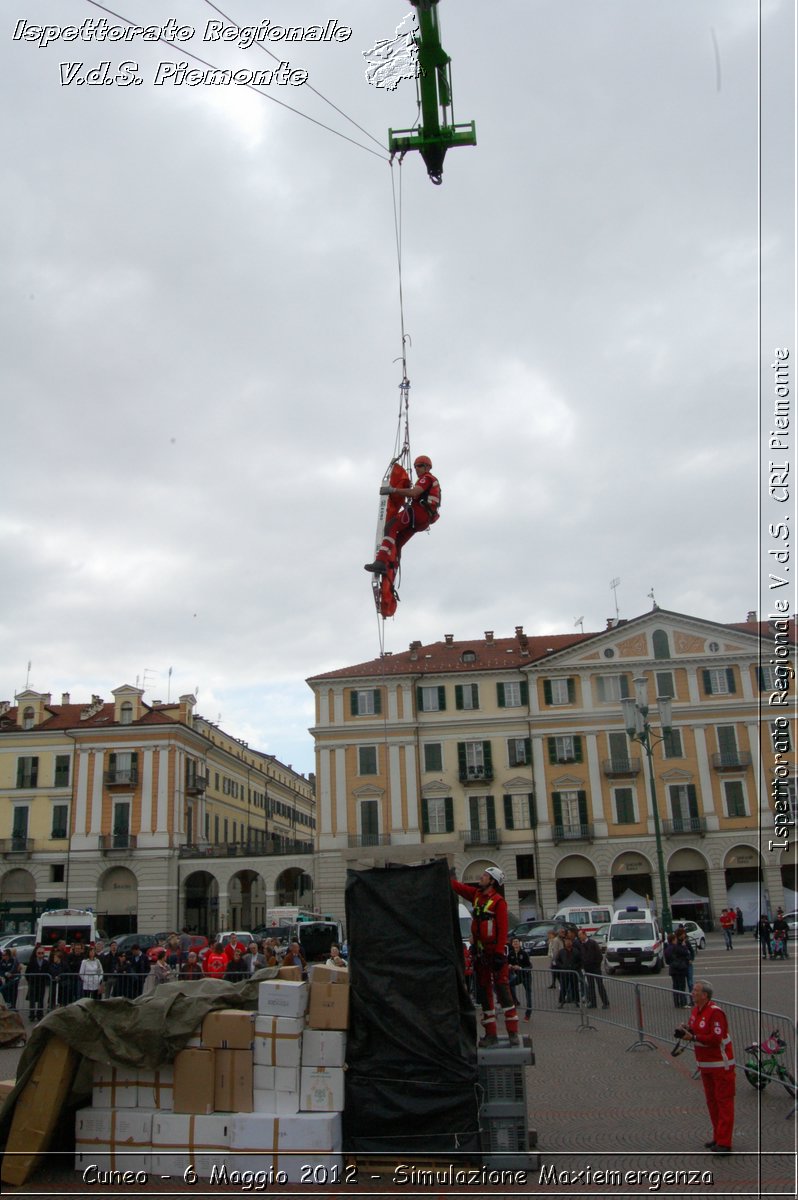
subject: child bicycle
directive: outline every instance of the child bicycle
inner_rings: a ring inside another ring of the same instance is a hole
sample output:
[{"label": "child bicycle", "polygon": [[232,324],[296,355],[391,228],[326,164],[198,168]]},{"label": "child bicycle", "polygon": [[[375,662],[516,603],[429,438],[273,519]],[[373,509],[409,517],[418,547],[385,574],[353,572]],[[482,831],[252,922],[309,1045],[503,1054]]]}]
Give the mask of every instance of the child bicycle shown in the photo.
[{"label": "child bicycle", "polygon": [[760,1044],[754,1043],[744,1048],[748,1057],[745,1064],[744,1073],[747,1080],[753,1087],[761,1091],[772,1081],[781,1082],[791,1098],[795,1099],[798,1094],[795,1079],[779,1056],[784,1054],[787,1045],[777,1030],[773,1030]]}]

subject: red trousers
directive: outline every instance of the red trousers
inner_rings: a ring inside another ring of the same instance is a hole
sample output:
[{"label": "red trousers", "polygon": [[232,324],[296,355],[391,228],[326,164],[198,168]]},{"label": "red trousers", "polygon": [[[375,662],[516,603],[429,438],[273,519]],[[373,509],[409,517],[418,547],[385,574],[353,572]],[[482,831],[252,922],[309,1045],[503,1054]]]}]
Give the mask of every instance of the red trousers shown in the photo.
[{"label": "red trousers", "polygon": [[509,964],[505,961],[499,970],[493,968],[490,958],[478,957],[476,963],[476,973],[477,983],[481,991],[483,1011],[482,1020],[486,1035],[497,1036],[497,1026],[494,992],[503,1009],[507,1033],[517,1033],[519,1025],[517,1012],[509,984]]},{"label": "red trousers", "polygon": [[387,523],[383,539],[376,556],[377,560],[387,564],[393,562],[398,564],[403,547],[415,533],[426,530],[430,524],[430,515],[426,508],[416,502],[409,506],[405,506]]},{"label": "red trousers", "polygon": [[732,1147],[734,1123],[734,1104],[736,1080],[734,1066],[725,1068],[701,1068],[700,1073],[713,1130],[713,1139],[719,1146]]}]

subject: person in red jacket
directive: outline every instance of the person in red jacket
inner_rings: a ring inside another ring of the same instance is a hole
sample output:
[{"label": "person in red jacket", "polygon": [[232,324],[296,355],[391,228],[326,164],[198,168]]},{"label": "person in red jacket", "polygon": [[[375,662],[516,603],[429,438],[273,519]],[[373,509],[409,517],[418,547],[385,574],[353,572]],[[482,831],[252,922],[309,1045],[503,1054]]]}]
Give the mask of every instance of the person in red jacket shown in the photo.
[{"label": "person in red jacket", "polygon": [[724,908],[721,913],[719,920],[720,925],[724,934],[726,951],[733,950],[733,935],[736,930],[736,915],[733,910]]},{"label": "person in red jacket", "polygon": [[203,960],[203,968],[205,975],[211,978],[223,979],[228,964],[228,960],[221,944],[217,942],[208,950]]},{"label": "person in red jacket", "polygon": [[439,517],[439,508],[441,500],[441,490],[439,481],[431,472],[432,462],[426,455],[419,455],[414,462],[414,468],[417,474],[417,482],[409,488],[400,488],[385,486],[380,489],[380,494],[401,496],[406,502],[386,525],[382,542],[377,552],[374,563],[365,564],[365,570],[384,576],[389,568],[398,569],[402,548],[415,533],[428,529]]},{"label": "person in red jacket", "polygon": [[481,1049],[498,1046],[496,1007],[496,999],[503,1010],[509,1045],[520,1046],[518,1015],[509,983],[509,966],[506,950],[508,934],[508,909],[502,892],[505,876],[499,868],[490,867],[480,877],[477,886],[460,883],[453,877],[450,883],[455,892],[470,901],[473,906],[471,931],[475,954],[475,970],[477,983],[482,993],[484,1035],[478,1043]]},{"label": "person in red jacket", "polygon": [[692,990],[694,1005],[686,1026],[682,1026],[682,1036],[694,1044],[696,1062],[699,1069],[713,1130],[712,1140],[704,1144],[715,1153],[731,1152],[733,1135],[735,1090],[736,1084],[734,1054],[725,1013],[712,1001],[713,987],[705,980],[696,980]]}]

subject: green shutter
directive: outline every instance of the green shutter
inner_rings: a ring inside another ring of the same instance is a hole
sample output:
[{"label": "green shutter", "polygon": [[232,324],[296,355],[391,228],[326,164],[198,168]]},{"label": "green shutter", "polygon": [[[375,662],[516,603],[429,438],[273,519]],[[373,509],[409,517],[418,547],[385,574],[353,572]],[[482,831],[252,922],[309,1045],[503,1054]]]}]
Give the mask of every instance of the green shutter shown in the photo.
[{"label": "green shutter", "polygon": [[567,690],[569,703],[571,704],[575,703],[575,680],[569,677],[567,680]]},{"label": "green shutter", "polygon": [[453,799],[450,795],[444,798],[445,814],[445,824],[446,832],[449,833],[453,832],[454,828]]},{"label": "green shutter", "polygon": [[438,687],[438,703],[439,711],[446,711],[446,697],[445,686],[442,685]]},{"label": "green shutter", "polygon": [[629,676],[626,674],[621,674],[620,679],[620,694],[621,698],[627,698],[630,696],[629,683]]},{"label": "green shutter", "polygon": [[487,776],[492,773],[492,750],[490,741],[485,741],[483,744],[483,756],[484,768]]},{"label": "green shutter", "polygon": [[736,693],[736,682],[733,668],[730,667],[726,669],[728,687],[729,693]]},{"label": "green shutter", "polygon": [[381,689],[374,689],[373,693],[374,697],[374,709],[375,715],[381,714],[382,710],[382,696]]},{"label": "green shutter", "polygon": [[496,830],[495,800],[491,794],[485,797],[486,803],[486,818],[487,828],[490,830]]},{"label": "green shutter", "polygon": [[479,804],[477,796],[469,796],[469,803],[470,827],[473,831],[479,829]]},{"label": "green shutter", "polygon": [[707,695],[712,695],[712,687],[710,671],[707,668],[702,670],[704,692]]},{"label": "green shutter", "polygon": [[547,679],[543,680],[544,698],[544,704],[550,706],[552,703],[552,692],[551,681]]},{"label": "green shutter", "polygon": [[504,685],[502,681],[497,684],[497,701],[499,707],[505,707],[505,698]]},{"label": "green shutter", "polygon": [[556,826],[562,827],[562,814],[561,793],[558,791],[552,793],[553,824]]},{"label": "green shutter", "polygon": [[698,818],[697,791],[695,784],[687,784],[687,793],[688,809],[691,820],[692,819]]},{"label": "green shutter", "polygon": [[430,833],[429,826],[429,821],[428,802],[426,798],[422,798],[421,803],[422,827],[422,832],[426,834]]},{"label": "green shutter", "polygon": [[458,763],[458,768],[461,778],[465,778],[467,774],[466,743],[457,743]]},{"label": "green shutter", "polygon": [[350,693],[350,713],[353,717],[359,715],[358,700],[358,694],[356,690],[352,690]]},{"label": "green shutter", "polygon": [[528,680],[521,680],[520,691],[522,705],[528,705],[529,701],[529,695]]},{"label": "green shutter", "polygon": [[17,763],[17,782],[16,786],[20,788],[24,786],[25,773],[24,766],[25,758],[18,758]]},{"label": "green shutter", "polygon": [[457,684],[455,687],[455,701],[457,710],[463,710],[463,685]]},{"label": "green shutter", "polygon": [[479,706],[478,685],[476,683],[469,685],[471,688],[471,694],[472,708],[478,708]]},{"label": "green shutter", "polygon": [[574,751],[574,758],[576,762],[580,763],[583,761],[582,740],[581,736],[578,735],[573,737]]},{"label": "green shutter", "polygon": [[503,796],[504,812],[504,821],[506,829],[510,830],[514,829],[512,795],[506,794]]},{"label": "green shutter", "polygon": [[420,713],[424,711],[423,692],[422,686],[417,686],[416,691],[417,709]]},{"label": "green shutter", "polygon": [[577,795],[580,824],[584,826],[588,825],[588,813],[586,792],[583,790],[578,790]]},{"label": "green shutter", "polygon": [[530,829],[537,829],[537,819],[535,797],[533,793],[529,793],[527,796]]},{"label": "green shutter", "polygon": [[552,764],[557,764],[557,756],[556,739],[553,737],[548,737],[547,739],[549,763]]},{"label": "green shutter", "polygon": [[525,737],[524,741],[526,764],[532,766],[531,745],[531,737]]}]

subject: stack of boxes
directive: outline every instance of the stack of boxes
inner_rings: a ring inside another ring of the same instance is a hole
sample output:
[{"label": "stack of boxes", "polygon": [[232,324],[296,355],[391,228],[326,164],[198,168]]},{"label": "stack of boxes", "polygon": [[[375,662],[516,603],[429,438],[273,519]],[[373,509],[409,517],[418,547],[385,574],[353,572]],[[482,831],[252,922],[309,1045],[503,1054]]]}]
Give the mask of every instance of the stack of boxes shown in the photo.
[{"label": "stack of boxes", "polygon": [[90,1163],[107,1170],[144,1170],[163,1177],[181,1177],[190,1170],[199,1178],[211,1178],[215,1170],[281,1172],[280,1182],[306,1182],[309,1170],[332,1180],[342,1167],[341,1116],[344,1100],[344,1076],[349,994],[347,971],[314,966],[309,984],[300,981],[298,968],[285,968],[279,977],[259,984],[258,1011],[218,1010],[207,1013],[200,1030],[170,1064],[154,1070],[136,1070],[113,1064],[95,1064],[92,1105],[76,1114],[76,1169],[83,1171]]}]

